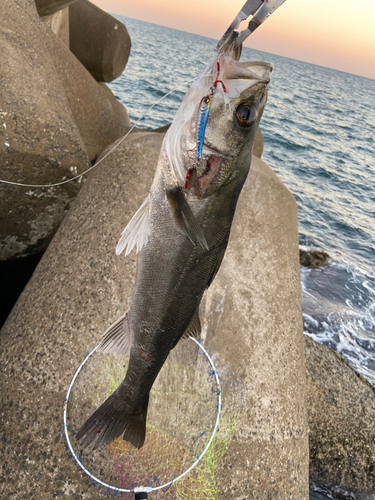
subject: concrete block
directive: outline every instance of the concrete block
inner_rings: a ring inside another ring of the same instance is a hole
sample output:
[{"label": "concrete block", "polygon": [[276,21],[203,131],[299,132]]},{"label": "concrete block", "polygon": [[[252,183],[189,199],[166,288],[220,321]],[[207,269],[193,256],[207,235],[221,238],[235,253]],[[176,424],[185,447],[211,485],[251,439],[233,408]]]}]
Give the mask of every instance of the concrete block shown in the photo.
[{"label": "concrete block", "polygon": [[78,0],[35,0],[35,3],[39,16],[47,16],[52,15],[61,10],[67,7]]},{"label": "concrete block", "polygon": [[64,9],[60,10],[54,14],[42,18],[44,22],[48,25],[51,30],[56,36],[58,38],[65,43],[66,46],[69,47],[69,8],[67,7]]},{"label": "concrete block", "polygon": [[110,82],[122,74],[129,57],[131,46],[131,41],[125,25],[112,16],[86,0],[80,0],[70,6],[70,47],[72,52],[81,62],[97,81],[106,82]]},{"label": "concrete block", "polygon": [[261,131],[260,127],[259,127],[255,138],[253,150],[253,155],[259,158],[261,158],[263,152],[264,146],[263,136]]},{"label": "concrete block", "polygon": [[375,488],[375,388],[358,375],[344,360],[331,350],[306,337],[305,346],[308,380],[307,396],[310,436],[310,472],[312,482],[323,490],[340,498],[354,498],[358,500],[373,500]]},{"label": "concrete block", "polygon": [[101,153],[105,147],[113,142],[132,126],[126,111],[124,112],[111,91],[104,83],[98,83],[71,52],[66,45],[59,40],[46,26],[45,42],[52,59],[68,100],[69,105],[90,159],[94,159],[97,153]]},{"label": "concrete block", "polygon": [[[15,0],[9,0],[5,3],[0,20],[0,84],[1,88],[0,107],[0,178],[9,181],[31,184],[47,184],[59,182],[88,168],[89,159],[75,122],[72,116],[66,96],[48,52],[43,42],[44,28],[32,1],[26,1],[21,4]],[[45,249],[65,214],[66,207],[78,192],[80,185],[75,181],[64,186],[46,189],[11,186],[0,183],[0,259],[5,260],[40,252]]]},{"label": "concrete block", "polygon": [[308,433],[305,397],[306,383],[298,245],[297,205],[292,195],[275,174],[263,161],[253,156],[250,172],[239,199],[226,255],[215,281],[206,293],[201,312],[207,344],[211,348],[219,370],[223,366],[235,373],[245,387],[244,406],[239,416],[234,438],[216,473],[219,498],[289,499],[308,500]]},{"label": "concrete block", "polygon": [[[96,345],[105,329],[128,308],[135,277],[135,254],[116,257],[115,247],[123,228],[145,198],[151,184],[164,134],[143,132],[131,135],[89,177],[19,300],[1,331],[0,382],[3,400],[1,422],[3,431],[2,460],[9,465],[8,479],[3,485],[4,498],[22,492],[26,496],[36,495],[41,500],[46,500],[58,492],[84,500],[100,498],[100,494],[76,468],[70,458],[61,435],[62,406],[71,378],[87,352]],[[308,500],[308,463],[307,418],[305,404],[305,382],[298,253],[297,212],[295,200],[267,165],[253,156],[253,163],[235,217],[232,234],[222,268],[207,295],[201,313],[207,344],[220,368],[227,366],[244,385],[245,404],[242,408],[233,439],[226,454],[216,469],[219,499],[284,499]]]}]

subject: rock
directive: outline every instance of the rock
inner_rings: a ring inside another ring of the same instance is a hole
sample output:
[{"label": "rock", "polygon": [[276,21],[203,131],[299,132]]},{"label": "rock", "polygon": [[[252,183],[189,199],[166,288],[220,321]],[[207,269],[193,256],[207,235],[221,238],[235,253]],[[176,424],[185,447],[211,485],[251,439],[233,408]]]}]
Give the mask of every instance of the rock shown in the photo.
[{"label": "rock", "polygon": [[300,264],[306,267],[314,269],[327,266],[329,262],[329,256],[326,252],[318,250],[306,250],[300,249],[299,252],[300,260]]},{"label": "rock", "polygon": [[70,51],[46,26],[45,42],[53,61],[68,100],[71,110],[90,159],[94,159],[97,153],[101,153],[103,149],[129,130],[131,124],[125,107],[117,101],[110,89],[103,83],[98,83]]},{"label": "rock", "polygon": [[48,16],[54,14],[59,11],[64,9],[78,0],[35,0],[35,3],[39,16]]},{"label": "rock", "polygon": [[67,8],[60,10],[54,14],[44,17],[43,20],[49,27],[56,37],[63,41],[66,46],[69,47],[69,8]]},{"label": "rock", "polygon": [[[114,249],[124,227],[141,203],[150,187],[163,137],[161,133],[140,133],[129,136],[97,169],[92,172],[1,331],[0,382],[3,400],[1,417],[3,430],[2,463],[7,463],[9,472],[3,487],[4,498],[37,495],[40,500],[49,500],[58,489],[64,495],[72,491],[72,498],[87,500],[101,497],[97,488],[90,488],[88,479],[78,472],[67,451],[61,435],[62,406],[71,378],[87,352],[96,345],[105,329],[128,307],[135,276],[135,255],[116,257]],[[227,254],[220,271],[201,309],[208,348],[217,353],[221,365],[226,364],[245,387],[245,404],[242,408],[233,440],[217,471],[219,498],[293,498],[304,500],[308,499],[308,460],[307,419],[304,400],[305,383],[298,253],[297,212],[295,200],[265,163],[253,157],[253,163],[244,193],[241,197]]]},{"label": "rock", "polygon": [[[0,68],[1,101],[0,116],[0,179],[27,184],[49,184],[59,182],[88,168],[89,160],[78,130],[71,114],[65,94],[43,41],[43,26],[32,1],[26,1],[21,4],[15,0],[5,2],[0,21]],[[44,189],[6,185],[0,182],[0,261],[37,253],[45,249],[65,214],[66,207],[78,192],[80,185],[76,181],[60,187]]]},{"label": "rock", "polygon": [[372,500],[375,489],[375,389],[368,383],[364,383],[358,374],[339,356],[331,350],[315,342],[306,335],[305,344],[308,384],[308,408],[310,435],[309,443],[310,449],[310,472],[311,482],[336,498],[354,498],[358,500]]},{"label": "rock", "polygon": [[80,0],[70,6],[70,49],[97,81],[106,82],[112,81],[122,74],[129,57],[131,46],[131,41],[125,25],[87,0]]}]

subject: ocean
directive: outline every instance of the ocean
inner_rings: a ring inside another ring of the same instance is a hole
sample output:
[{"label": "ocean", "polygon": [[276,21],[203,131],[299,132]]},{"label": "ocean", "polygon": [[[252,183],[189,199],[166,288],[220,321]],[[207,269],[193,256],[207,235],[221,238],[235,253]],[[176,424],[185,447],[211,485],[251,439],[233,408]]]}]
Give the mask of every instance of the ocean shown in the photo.
[{"label": "ocean", "polygon": [[[320,248],[332,257],[327,267],[313,270],[301,267],[301,280],[303,300],[304,333],[342,355],[355,369],[375,385],[375,192],[373,183],[375,179],[375,81],[358,76],[266,53],[244,48],[241,60],[258,60],[272,63],[274,67],[267,105],[261,123],[264,140],[263,160],[269,164],[293,194],[298,204],[299,216],[299,240],[302,248]],[[216,40],[116,15],[126,25],[132,40],[131,54],[123,75],[110,84],[112,91],[128,110],[132,123],[142,118],[136,127],[152,129],[171,123],[191,80],[200,75],[214,53]],[[150,110],[150,106],[179,85],[179,88]]]}]

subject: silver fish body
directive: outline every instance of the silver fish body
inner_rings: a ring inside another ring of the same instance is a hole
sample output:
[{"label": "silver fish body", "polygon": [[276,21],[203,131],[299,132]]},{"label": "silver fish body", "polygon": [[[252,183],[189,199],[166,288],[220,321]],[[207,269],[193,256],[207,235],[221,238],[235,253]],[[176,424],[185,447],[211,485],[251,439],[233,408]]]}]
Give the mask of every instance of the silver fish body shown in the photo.
[{"label": "silver fish body", "polygon": [[137,242],[138,252],[136,281],[130,308],[105,334],[102,343],[102,351],[124,353],[130,350],[129,366],[125,379],[111,396],[91,415],[75,436],[86,446],[95,441],[94,449],[105,445],[123,433],[123,438],[140,449],[145,439],[147,407],[151,388],[169,353],[183,336],[194,335],[199,337],[200,329],[198,310],[203,293],[211,284],[219,268],[226,249],[238,197],[249,170],[255,136],[266,101],[269,66],[257,62],[261,76],[225,54],[229,74],[221,76],[227,83],[238,78],[240,90],[227,96],[221,87],[212,97],[201,158],[197,159],[196,129],[200,102],[210,83],[209,78],[201,90],[202,96],[196,100],[197,89],[193,90],[194,103],[188,103],[193,110],[190,117],[185,105],[184,120],[180,116],[178,159],[171,153],[171,141],[175,140],[175,130],[172,125],[165,138],[160,155],[156,173],[148,196],[125,230],[119,244],[119,252],[126,247],[128,253]]}]

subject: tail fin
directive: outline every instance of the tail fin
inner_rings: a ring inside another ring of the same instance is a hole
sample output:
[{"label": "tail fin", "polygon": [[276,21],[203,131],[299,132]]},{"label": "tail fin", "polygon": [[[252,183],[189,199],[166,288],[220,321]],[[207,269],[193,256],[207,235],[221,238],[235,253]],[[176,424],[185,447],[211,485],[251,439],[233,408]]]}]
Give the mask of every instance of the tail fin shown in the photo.
[{"label": "tail fin", "polygon": [[137,414],[131,414],[126,411],[126,407],[123,400],[115,391],[86,421],[79,430],[76,435],[76,439],[80,441],[83,446],[87,447],[97,439],[92,450],[94,450],[108,444],[123,433],[123,439],[129,442],[138,449],[144,445],[146,429],[147,403],[143,411]]}]

